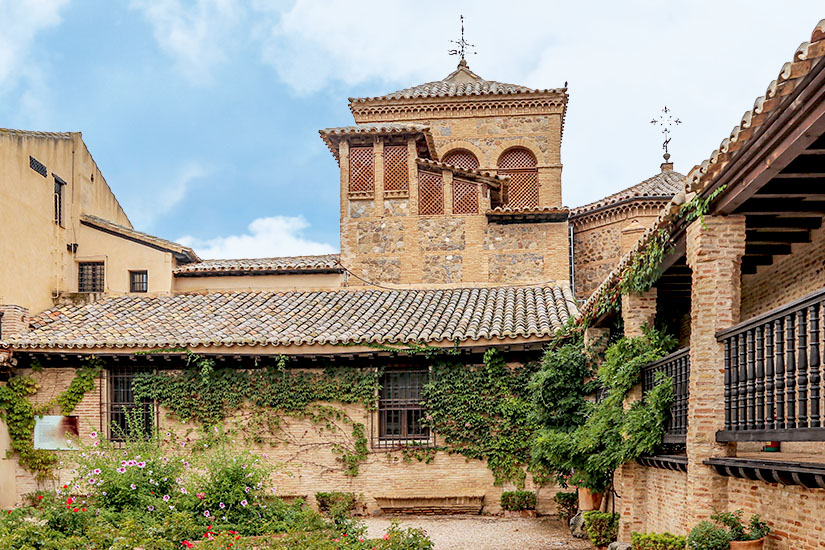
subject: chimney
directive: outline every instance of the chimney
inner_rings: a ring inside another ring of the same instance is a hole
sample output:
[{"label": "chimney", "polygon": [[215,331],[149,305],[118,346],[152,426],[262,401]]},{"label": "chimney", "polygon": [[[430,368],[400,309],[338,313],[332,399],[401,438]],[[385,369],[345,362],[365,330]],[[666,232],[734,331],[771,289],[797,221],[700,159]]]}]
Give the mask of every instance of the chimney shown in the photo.
[{"label": "chimney", "polygon": [[21,306],[14,305],[0,304],[0,341],[10,337],[18,335],[28,331],[29,319],[29,314],[28,309]]}]

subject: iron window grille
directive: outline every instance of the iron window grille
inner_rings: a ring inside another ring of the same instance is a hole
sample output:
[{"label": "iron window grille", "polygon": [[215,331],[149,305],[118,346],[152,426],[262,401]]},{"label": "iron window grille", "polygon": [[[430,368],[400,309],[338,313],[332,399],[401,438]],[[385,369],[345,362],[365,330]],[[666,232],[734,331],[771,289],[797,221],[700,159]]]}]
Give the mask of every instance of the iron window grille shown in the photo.
[{"label": "iron window grille", "polygon": [[54,222],[63,227],[63,215],[64,203],[63,199],[65,182],[55,176],[54,183],[54,195],[53,199],[54,205]]},{"label": "iron window grille", "polygon": [[83,293],[100,293],[104,291],[104,283],[105,273],[104,262],[80,262],[78,265],[78,292]]},{"label": "iron window grille", "polygon": [[155,404],[150,400],[136,401],[132,387],[134,377],[138,370],[132,367],[110,368],[104,371],[105,382],[102,386],[100,425],[101,432],[111,441],[123,442],[129,439],[136,439],[150,437],[156,425],[157,416]]},{"label": "iron window grille", "polygon": [[421,405],[421,392],[430,375],[428,370],[389,370],[381,376],[377,416],[378,428],[378,438],[373,438],[373,448],[394,448],[412,445],[428,445],[433,443],[432,435],[428,427],[423,425],[424,411]]},{"label": "iron window grille", "polygon": [[143,293],[148,292],[148,271],[145,270],[129,271],[130,281],[130,292],[137,293]]},{"label": "iron window grille", "polygon": [[2,340],[3,334],[2,330],[3,312],[0,312],[0,340]]}]

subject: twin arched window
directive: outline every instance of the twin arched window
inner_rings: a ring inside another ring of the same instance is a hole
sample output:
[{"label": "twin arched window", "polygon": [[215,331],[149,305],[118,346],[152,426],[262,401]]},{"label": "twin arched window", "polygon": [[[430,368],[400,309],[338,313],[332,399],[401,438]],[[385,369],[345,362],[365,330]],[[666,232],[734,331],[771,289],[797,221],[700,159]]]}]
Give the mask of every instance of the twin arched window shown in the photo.
[{"label": "twin arched window", "polygon": [[510,182],[506,189],[504,204],[514,208],[527,208],[539,206],[539,195],[537,161],[535,155],[527,149],[522,147],[514,147],[505,151],[498,159],[498,175],[510,176]]}]

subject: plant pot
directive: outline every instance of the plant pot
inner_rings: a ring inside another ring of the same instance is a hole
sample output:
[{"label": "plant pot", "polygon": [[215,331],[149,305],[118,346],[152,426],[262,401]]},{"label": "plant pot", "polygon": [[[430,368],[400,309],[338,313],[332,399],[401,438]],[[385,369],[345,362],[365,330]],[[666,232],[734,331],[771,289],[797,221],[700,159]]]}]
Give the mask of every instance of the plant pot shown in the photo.
[{"label": "plant pot", "polygon": [[589,489],[582,487],[578,487],[578,501],[580,510],[585,511],[598,510],[602,500],[602,495],[598,493],[592,493]]},{"label": "plant pot", "polygon": [[764,537],[756,540],[746,541],[730,541],[730,550],[762,550],[764,543]]}]

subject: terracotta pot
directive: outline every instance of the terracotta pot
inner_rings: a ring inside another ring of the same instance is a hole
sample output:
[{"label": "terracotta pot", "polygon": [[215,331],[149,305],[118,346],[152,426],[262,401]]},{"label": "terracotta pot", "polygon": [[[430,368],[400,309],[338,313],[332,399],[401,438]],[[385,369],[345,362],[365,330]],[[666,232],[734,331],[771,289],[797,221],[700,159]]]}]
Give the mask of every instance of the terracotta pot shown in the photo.
[{"label": "terracotta pot", "polygon": [[756,540],[746,541],[730,541],[730,550],[762,550],[764,543],[764,537]]},{"label": "terracotta pot", "polygon": [[598,510],[602,500],[602,494],[594,493],[588,489],[583,487],[578,487],[578,501],[580,510],[585,511]]}]

